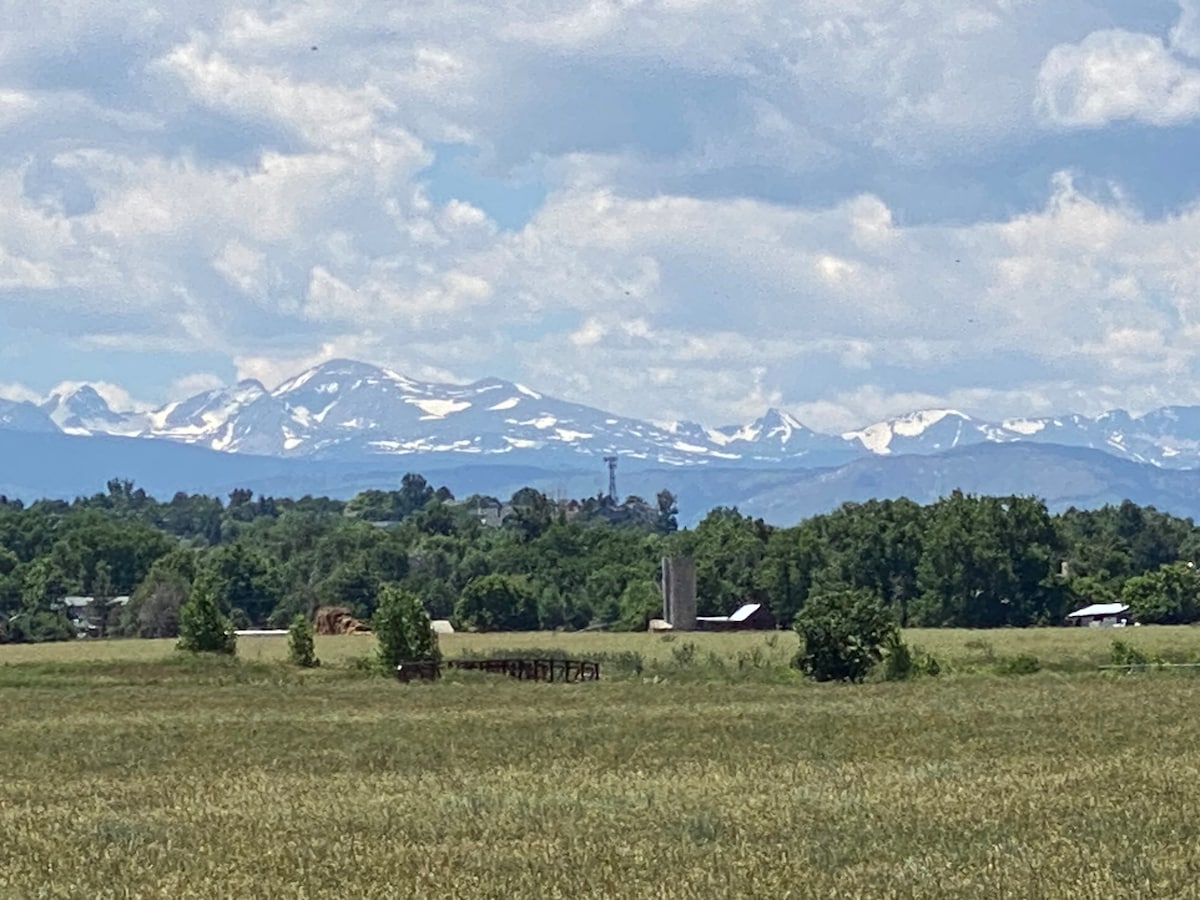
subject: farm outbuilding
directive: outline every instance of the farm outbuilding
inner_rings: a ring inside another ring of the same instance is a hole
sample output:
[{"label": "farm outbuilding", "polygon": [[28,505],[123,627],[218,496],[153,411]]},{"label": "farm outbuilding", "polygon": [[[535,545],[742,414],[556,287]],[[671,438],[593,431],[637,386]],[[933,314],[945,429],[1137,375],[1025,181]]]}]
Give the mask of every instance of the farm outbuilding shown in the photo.
[{"label": "farm outbuilding", "polygon": [[103,636],[107,624],[106,620],[112,611],[128,604],[130,596],[122,596],[100,601],[90,596],[67,596],[53,604],[52,608],[63,612],[70,622],[76,628],[78,637]]},{"label": "farm outbuilding", "polygon": [[1074,626],[1101,627],[1122,627],[1132,622],[1132,615],[1128,606],[1120,603],[1101,603],[1087,606],[1070,613],[1067,618],[1068,624]]},{"label": "farm outbuilding", "polygon": [[776,623],[764,603],[745,603],[729,616],[697,616],[697,630],[706,631],[751,630],[762,630],[774,628]]}]

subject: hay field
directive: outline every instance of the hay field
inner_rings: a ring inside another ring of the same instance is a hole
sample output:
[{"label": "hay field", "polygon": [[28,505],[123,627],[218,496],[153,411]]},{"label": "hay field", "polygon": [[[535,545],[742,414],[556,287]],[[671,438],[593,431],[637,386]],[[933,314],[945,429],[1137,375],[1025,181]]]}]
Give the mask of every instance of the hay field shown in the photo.
[{"label": "hay field", "polygon": [[[1125,629],[1097,628],[1063,628],[974,630],[958,629],[909,629],[904,632],[905,641],[932,654],[952,669],[980,669],[990,656],[1036,655],[1047,668],[1062,670],[1091,669],[1108,660],[1112,641],[1120,638],[1148,654],[1176,660],[1200,659],[1200,626],[1151,626]],[[712,634],[696,633],[666,636],[641,633],[547,632],[444,635],[439,642],[447,659],[467,653],[488,653],[514,648],[552,650],[579,657],[635,653],[649,662],[670,660],[681,645],[692,643],[701,659],[710,655],[730,659],[757,651],[765,660],[785,666],[794,654],[798,642],[793,631]],[[174,640],[112,640],[30,645],[0,645],[0,665],[32,662],[151,661],[172,654]],[[335,665],[372,654],[375,644],[370,634],[315,638],[319,658]],[[246,661],[265,662],[285,660],[287,652],[286,636],[240,637],[239,656]]]},{"label": "hay field", "polygon": [[[1016,678],[982,674],[863,686],[635,677],[574,685],[527,684],[465,672],[431,685],[405,685],[335,665],[300,673],[276,662],[163,659],[164,645],[128,643],[107,661],[65,661],[60,653],[21,663],[0,647],[0,759],[0,897],[547,898],[875,897],[1174,898],[1198,896],[1200,824],[1200,678],[1184,670],[1129,675],[1040,673]],[[320,645],[323,654],[363,655],[371,642],[351,637]],[[1167,647],[1186,642],[1191,629],[1137,629]],[[637,635],[667,663],[678,643]]]}]

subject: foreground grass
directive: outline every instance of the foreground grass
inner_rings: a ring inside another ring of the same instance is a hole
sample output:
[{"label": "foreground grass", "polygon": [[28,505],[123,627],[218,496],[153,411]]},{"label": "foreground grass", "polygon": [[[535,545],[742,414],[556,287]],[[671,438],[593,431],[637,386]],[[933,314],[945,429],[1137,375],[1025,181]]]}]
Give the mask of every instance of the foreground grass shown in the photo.
[{"label": "foreground grass", "polygon": [[578,685],[540,685],[477,676],[409,686],[336,668],[300,673],[275,663],[125,657],[103,662],[40,661],[1,667],[0,897],[547,897],[599,898],[822,897],[1100,898],[1196,896],[1200,801],[1200,679],[1181,672],[1126,676],[1040,674],[1021,678],[979,677],[858,686],[657,682],[637,678]]}]

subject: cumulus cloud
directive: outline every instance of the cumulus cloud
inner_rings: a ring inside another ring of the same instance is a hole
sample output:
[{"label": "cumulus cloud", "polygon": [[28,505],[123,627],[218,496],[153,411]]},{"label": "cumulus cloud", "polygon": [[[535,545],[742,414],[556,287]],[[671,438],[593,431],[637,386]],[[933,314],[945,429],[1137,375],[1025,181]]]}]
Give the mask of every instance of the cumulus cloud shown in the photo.
[{"label": "cumulus cloud", "polygon": [[[214,361],[272,386],[311,364],[346,355],[386,364],[419,378],[467,380],[494,373],[627,414],[732,423],[786,405],[819,427],[846,428],[917,405],[949,405],[1001,415],[1192,396],[1200,280],[1200,212],[1189,206],[1154,220],[1117,189],[1099,191],[1086,172],[1045,177],[1001,214],[944,219],[865,185],[966,170],[1030,140],[1038,127],[1099,129],[1116,121],[1158,126],[1192,121],[1200,104],[1200,78],[1192,67],[1196,6],[1189,0],[1168,39],[1138,33],[1085,4],[1045,5],[1013,0],[923,0],[902,5],[876,0],[522,3],[512,8],[463,0],[425,8],[389,3],[272,5],[254,0],[144,6],[51,0],[0,26],[0,328],[110,360],[145,358],[161,380],[127,385],[137,397],[212,388]],[[501,217],[512,181],[536,186],[528,215]],[[0,358],[0,380],[31,383],[15,362]],[[444,163],[465,147],[470,171],[447,174]],[[46,389],[57,381],[44,359],[28,360]]]},{"label": "cumulus cloud", "polygon": [[224,379],[214,373],[208,372],[192,372],[179,377],[173,380],[169,387],[169,394],[174,397],[190,397],[203,392],[220,388],[226,385]]},{"label": "cumulus cloud", "polygon": [[1178,0],[1180,7],[1180,17],[1170,31],[1170,45],[1176,52],[1192,58],[1200,58],[1200,4],[1195,0]]},{"label": "cumulus cloud", "polygon": [[1167,45],[1157,37],[1120,30],[1106,30],[1090,34],[1080,43],[1055,47],[1047,56],[1038,75],[1037,107],[1051,124],[1067,127],[1100,127],[1114,121],[1134,120],[1160,126],[1178,124],[1200,117],[1200,71],[1172,54]]},{"label": "cumulus cloud", "polygon": [[0,399],[18,402],[27,402],[36,403],[43,399],[39,393],[19,383],[0,383]]}]

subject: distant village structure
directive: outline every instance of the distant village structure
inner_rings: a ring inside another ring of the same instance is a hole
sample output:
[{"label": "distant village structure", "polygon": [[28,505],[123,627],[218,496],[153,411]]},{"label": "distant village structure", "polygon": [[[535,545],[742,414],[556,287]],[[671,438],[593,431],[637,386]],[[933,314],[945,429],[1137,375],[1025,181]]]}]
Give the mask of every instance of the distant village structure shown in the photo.
[{"label": "distant village structure", "polygon": [[704,631],[726,631],[771,629],[775,627],[775,621],[764,603],[745,603],[732,614],[725,616],[697,616],[697,630]]},{"label": "distant village structure", "polygon": [[56,609],[61,610],[75,629],[78,637],[101,637],[106,631],[109,617],[112,611],[125,606],[130,600],[130,596],[120,596],[109,599],[100,599],[89,596],[67,596],[52,606]]},{"label": "distant village structure", "polygon": [[662,585],[663,611],[662,618],[650,619],[649,630],[655,632],[678,631],[727,631],[772,629],[777,625],[766,604],[756,602],[744,603],[730,615],[697,615],[697,594],[695,561],[688,557],[665,557],[662,561]]},{"label": "distant village structure", "polygon": [[1070,613],[1067,618],[1068,624],[1073,626],[1094,627],[1123,627],[1132,623],[1132,614],[1129,606],[1121,603],[1101,603],[1090,605]]}]

